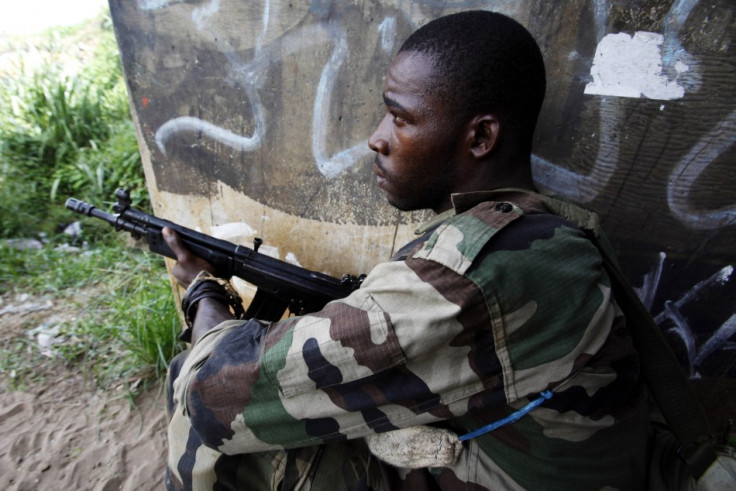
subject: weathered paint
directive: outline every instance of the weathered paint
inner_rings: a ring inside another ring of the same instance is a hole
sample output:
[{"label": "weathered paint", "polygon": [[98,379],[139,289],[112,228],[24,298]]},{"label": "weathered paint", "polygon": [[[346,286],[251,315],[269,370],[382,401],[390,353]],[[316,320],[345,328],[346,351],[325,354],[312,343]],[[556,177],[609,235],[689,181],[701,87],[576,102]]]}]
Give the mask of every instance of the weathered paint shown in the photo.
[{"label": "weathered paint", "polygon": [[415,27],[443,14],[475,7],[500,11],[524,23],[540,42],[548,66],[548,90],[534,146],[533,167],[537,184],[597,210],[627,272],[693,377],[736,379],[733,355],[736,306],[736,254],[736,173],[732,170],[736,153],[736,8],[732,0],[572,0],[560,3],[541,0],[400,1],[396,0],[305,1],[173,0],[110,0],[148,183],[157,214],[240,243],[251,244],[255,236],[265,239],[262,251],[334,275],[365,272],[411,238],[413,229],[427,214],[400,214],[388,206],[375,186],[367,140],[382,113],[380,91],[383,75],[397,46]]},{"label": "weathered paint", "polygon": [[[670,100],[683,98],[685,92],[684,88],[677,84],[676,80],[670,80],[662,72],[662,60],[660,48],[664,41],[664,36],[658,33],[638,32],[632,36],[622,33],[606,35],[597,47],[590,75],[594,80],[586,85],[584,93],[595,95],[609,95],[621,97],[644,97],[650,99]],[[676,67],[678,73],[687,71],[688,67],[678,60]]]}]

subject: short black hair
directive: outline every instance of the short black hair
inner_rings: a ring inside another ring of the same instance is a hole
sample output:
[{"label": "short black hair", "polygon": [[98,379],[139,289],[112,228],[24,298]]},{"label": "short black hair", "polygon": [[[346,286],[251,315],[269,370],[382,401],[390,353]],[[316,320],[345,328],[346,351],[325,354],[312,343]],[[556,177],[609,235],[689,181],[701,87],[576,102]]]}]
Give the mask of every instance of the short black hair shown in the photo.
[{"label": "short black hair", "polygon": [[471,117],[479,111],[492,111],[507,125],[521,132],[521,136],[531,139],[545,94],[546,80],[544,63],[539,46],[528,30],[516,21],[500,13],[477,10],[456,13],[436,19],[421,27],[408,37],[398,52],[421,53],[432,57],[435,68],[436,80],[431,80],[429,91],[454,105],[461,118]]}]

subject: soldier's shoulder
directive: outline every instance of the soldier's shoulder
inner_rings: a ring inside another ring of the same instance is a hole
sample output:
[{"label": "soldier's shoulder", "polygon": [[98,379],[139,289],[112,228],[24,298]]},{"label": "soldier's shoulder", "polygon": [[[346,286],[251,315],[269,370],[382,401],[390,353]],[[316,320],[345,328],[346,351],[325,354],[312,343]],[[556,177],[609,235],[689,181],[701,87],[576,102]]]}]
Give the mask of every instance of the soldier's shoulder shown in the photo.
[{"label": "soldier's shoulder", "polygon": [[463,275],[483,251],[487,251],[489,242],[493,241],[493,246],[504,249],[526,248],[531,241],[553,239],[556,235],[567,234],[584,240],[584,235],[578,227],[563,218],[551,213],[528,212],[513,202],[507,201],[485,201],[464,212],[450,218],[437,227],[431,235],[414,254],[414,258],[436,261]]}]

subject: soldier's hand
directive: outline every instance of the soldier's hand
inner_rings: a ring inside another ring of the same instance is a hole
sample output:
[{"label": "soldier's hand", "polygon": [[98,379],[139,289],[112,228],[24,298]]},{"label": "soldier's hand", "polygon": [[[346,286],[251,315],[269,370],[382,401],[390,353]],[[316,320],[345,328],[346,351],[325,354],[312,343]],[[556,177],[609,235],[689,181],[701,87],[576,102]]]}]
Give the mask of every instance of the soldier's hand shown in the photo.
[{"label": "soldier's hand", "polygon": [[214,267],[208,262],[192,254],[184,245],[177,234],[171,228],[165,227],[162,230],[163,237],[167,244],[172,250],[176,256],[177,262],[172,270],[172,274],[183,287],[187,288],[197,275],[203,271],[214,273]]}]

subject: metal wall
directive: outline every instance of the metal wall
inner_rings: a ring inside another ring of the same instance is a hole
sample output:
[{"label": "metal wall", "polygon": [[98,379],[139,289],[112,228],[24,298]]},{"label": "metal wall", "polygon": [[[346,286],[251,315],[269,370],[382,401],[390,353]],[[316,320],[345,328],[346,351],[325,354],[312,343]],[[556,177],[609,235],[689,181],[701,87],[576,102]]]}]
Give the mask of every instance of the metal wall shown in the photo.
[{"label": "metal wall", "polygon": [[440,15],[473,8],[501,11],[526,25],[539,42],[547,62],[548,93],[539,124],[533,163],[537,184],[597,210],[627,272],[693,379],[709,380],[707,399],[716,406],[733,395],[736,312],[736,279],[733,274],[736,240],[736,21],[734,0],[625,0],[371,1],[109,0],[156,214],[235,242],[251,244],[255,236],[265,239],[264,252],[333,275],[366,272],[411,237],[414,226],[428,215],[422,213],[400,214],[388,206],[374,184],[367,140],[382,113],[380,92],[383,74],[400,42],[416,27]]}]

